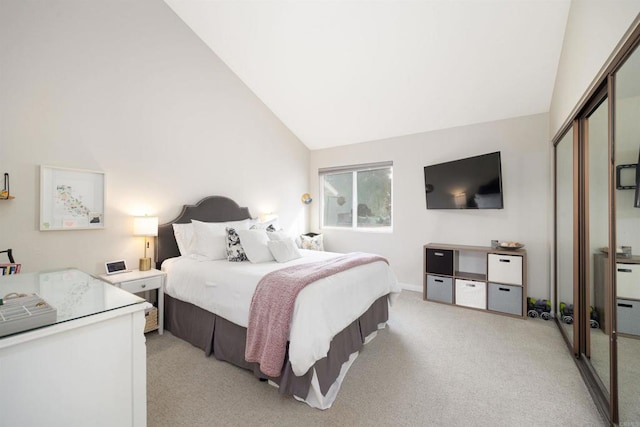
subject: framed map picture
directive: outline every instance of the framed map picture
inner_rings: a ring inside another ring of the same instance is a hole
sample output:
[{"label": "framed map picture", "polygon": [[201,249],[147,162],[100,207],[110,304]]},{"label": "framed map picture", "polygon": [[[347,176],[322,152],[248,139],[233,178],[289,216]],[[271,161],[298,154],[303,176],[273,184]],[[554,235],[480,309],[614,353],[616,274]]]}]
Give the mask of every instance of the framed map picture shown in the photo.
[{"label": "framed map picture", "polygon": [[104,195],[105,177],[103,172],[45,166],[41,166],[40,175],[41,180],[40,191],[40,231],[59,230],[98,229],[104,228]]}]

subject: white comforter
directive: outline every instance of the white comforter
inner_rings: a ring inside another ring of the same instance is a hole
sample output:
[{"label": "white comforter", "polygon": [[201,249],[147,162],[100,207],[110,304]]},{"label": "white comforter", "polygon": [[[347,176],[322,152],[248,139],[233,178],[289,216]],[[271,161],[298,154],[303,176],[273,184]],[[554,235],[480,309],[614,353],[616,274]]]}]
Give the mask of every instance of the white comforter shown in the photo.
[{"label": "white comforter", "polygon": [[[315,362],[326,356],[333,337],[365,312],[372,303],[383,295],[391,293],[390,302],[394,301],[400,291],[395,275],[385,262],[377,262],[357,267],[320,280],[311,284],[301,291],[296,300],[290,332],[289,357],[293,371],[297,376],[304,375]],[[259,279],[268,272],[292,265],[336,257],[337,253],[302,250],[303,257],[286,263],[271,262],[256,264],[245,262],[230,262],[226,260],[200,261],[185,257],[168,259],[162,265],[162,270],[167,272],[165,292],[172,297],[193,304],[241,326],[247,327],[251,300]]]}]

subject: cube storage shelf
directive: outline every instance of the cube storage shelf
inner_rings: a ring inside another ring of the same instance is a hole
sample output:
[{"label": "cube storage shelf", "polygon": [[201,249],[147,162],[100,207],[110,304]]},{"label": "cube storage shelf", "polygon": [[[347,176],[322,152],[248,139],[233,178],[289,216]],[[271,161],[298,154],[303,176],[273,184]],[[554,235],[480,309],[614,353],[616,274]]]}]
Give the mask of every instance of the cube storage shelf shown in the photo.
[{"label": "cube storage shelf", "polygon": [[526,274],[526,251],[522,249],[512,250],[499,249],[488,247],[456,245],[429,243],[423,247],[424,272],[423,285],[423,299],[431,301],[449,304],[511,316],[526,318],[527,309]]}]

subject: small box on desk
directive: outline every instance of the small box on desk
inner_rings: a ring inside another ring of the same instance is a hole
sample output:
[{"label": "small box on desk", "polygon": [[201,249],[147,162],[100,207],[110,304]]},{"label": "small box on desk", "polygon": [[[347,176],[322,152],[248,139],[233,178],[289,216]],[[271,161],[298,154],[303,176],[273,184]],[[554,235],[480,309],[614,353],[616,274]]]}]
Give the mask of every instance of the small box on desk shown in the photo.
[{"label": "small box on desk", "polygon": [[36,294],[12,297],[10,293],[0,306],[0,337],[52,324],[56,322],[57,318],[57,311]]}]

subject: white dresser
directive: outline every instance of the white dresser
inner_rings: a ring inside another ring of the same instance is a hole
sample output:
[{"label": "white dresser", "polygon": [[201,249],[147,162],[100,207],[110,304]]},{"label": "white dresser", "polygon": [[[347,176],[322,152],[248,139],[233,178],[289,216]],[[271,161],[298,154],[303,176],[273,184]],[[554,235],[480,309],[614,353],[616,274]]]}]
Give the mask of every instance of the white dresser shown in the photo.
[{"label": "white dresser", "polygon": [[10,426],[16,425],[77,426],[83,425],[102,426],[146,426],[146,346],[143,332],[145,323],[144,310],[150,305],[141,298],[74,269],[51,272],[23,274],[0,277],[0,297],[12,292],[38,295],[57,310],[57,321],[51,325],[0,337],[0,424]]}]

